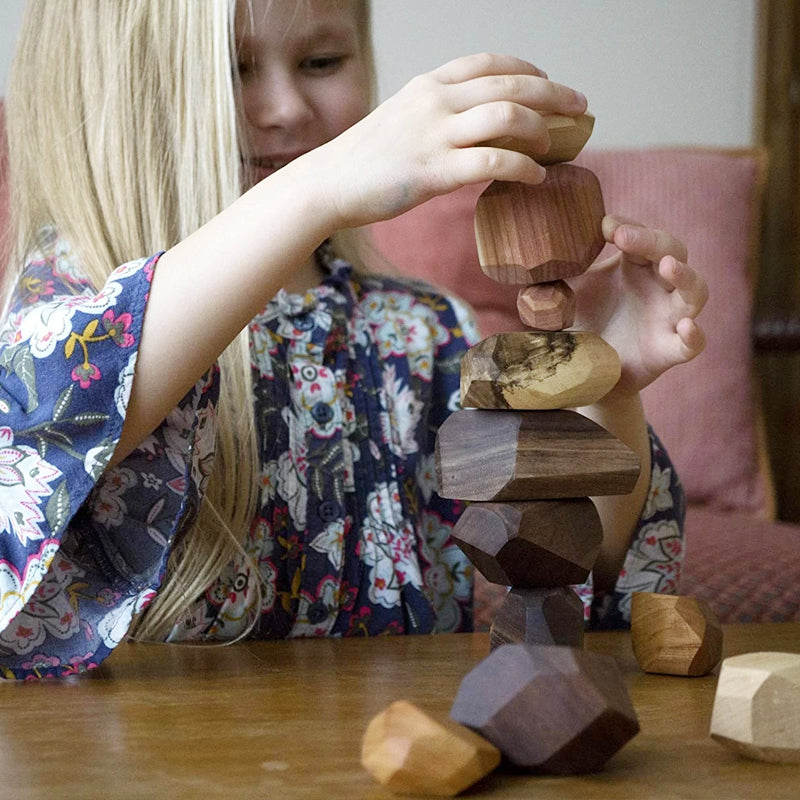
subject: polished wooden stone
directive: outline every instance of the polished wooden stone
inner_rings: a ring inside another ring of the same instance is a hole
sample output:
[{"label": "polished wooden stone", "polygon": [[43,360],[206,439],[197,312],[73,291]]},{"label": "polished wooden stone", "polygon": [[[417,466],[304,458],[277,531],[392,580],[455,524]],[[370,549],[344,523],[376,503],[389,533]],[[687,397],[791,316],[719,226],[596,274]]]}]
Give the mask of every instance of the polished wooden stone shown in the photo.
[{"label": "polished wooden stone", "polygon": [[522,323],[534,329],[556,331],[571,327],[574,323],[577,303],[575,293],[567,282],[560,280],[549,282],[532,284],[520,290],[517,297],[516,308]]},{"label": "polished wooden stone", "polygon": [[475,229],[479,261],[483,272],[495,281],[510,284],[528,284],[554,281],[580,275],[587,270],[605,244],[601,225],[605,210],[599,181],[592,171],[570,164],[557,164],[548,168],[546,180],[537,185],[497,181],[489,185],[476,202]]},{"label": "polished wooden stone", "polygon": [[621,372],[620,360],[616,351],[597,334],[589,331],[522,331],[495,334],[474,345],[465,353],[461,363],[461,406],[488,409],[545,410],[582,407],[594,404],[607,394],[619,380]]},{"label": "polished wooden stone", "polygon": [[438,432],[435,455],[439,495],[449,498],[482,501],[553,499],[629,493],[633,488],[639,475],[640,460],[637,454],[594,422],[576,412],[565,410],[541,411],[496,411],[460,409],[449,416]]},{"label": "polished wooden stone", "polygon": [[544,117],[550,138],[549,148],[543,153],[537,152],[531,148],[529,141],[515,138],[509,138],[493,142],[496,146],[527,154],[543,165],[549,165],[574,160],[584,147],[591,135],[596,118],[590,113],[585,113],[576,117],[558,114],[552,114]]},{"label": "polished wooden stone", "polygon": [[466,554],[480,573],[490,582],[523,588],[563,586],[584,582],[597,559],[603,538],[602,524],[594,503],[588,498],[490,503],[470,503],[462,514],[453,531],[453,539]]}]

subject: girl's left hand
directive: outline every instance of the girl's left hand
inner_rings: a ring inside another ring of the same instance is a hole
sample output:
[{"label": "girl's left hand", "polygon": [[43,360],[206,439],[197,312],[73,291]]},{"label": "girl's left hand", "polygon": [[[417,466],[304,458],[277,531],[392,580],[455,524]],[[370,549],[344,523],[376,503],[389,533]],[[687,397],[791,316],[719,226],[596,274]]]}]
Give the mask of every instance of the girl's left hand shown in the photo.
[{"label": "girl's left hand", "polygon": [[618,351],[622,367],[621,379],[613,391],[617,394],[638,392],[671,367],[691,360],[705,349],[705,333],[694,321],[708,299],[706,281],[692,268],[686,264],[687,252],[684,244],[669,234],[620,217],[606,216],[602,224],[604,238],[619,250],[607,259],[595,263],[583,276],[570,281],[577,294],[575,328],[594,331]]}]

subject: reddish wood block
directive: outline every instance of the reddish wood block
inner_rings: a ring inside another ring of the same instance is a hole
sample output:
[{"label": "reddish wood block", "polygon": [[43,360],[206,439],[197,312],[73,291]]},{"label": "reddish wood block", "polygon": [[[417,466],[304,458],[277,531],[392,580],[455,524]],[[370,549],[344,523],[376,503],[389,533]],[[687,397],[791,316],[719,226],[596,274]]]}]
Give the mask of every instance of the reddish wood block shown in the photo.
[{"label": "reddish wood block", "polygon": [[464,790],[488,774],[500,763],[500,753],[496,747],[468,728],[449,719],[436,720],[408,701],[397,701],[371,720],[362,741],[362,765],[383,785],[393,792],[404,794],[422,794],[442,796],[453,796]]},{"label": "reddish wood block", "polygon": [[618,353],[598,335],[587,331],[527,331],[495,334],[470,348],[461,361],[461,406],[488,409],[544,410],[581,407],[593,404],[606,395],[619,380],[621,369]]},{"label": "reddish wood block", "polygon": [[496,411],[460,409],[449,416],[438,432],[435,455],[439,494],[443,497],[479,501],[512,501],[623,494],[633,490],[640,470],[640,461],[637,454],[597,424],[576,412],[565,410],[543,411]]},{"label": "reddish wood block", "polygon": [[631,638],[634,654],[641,669],[646,672],[676,675],[698,676],[707,674],[719,663],[722,654],[723,634],[722,629],[714,613],[705,601],[693,597],[642,592],[633,593],[631,607]]},{"label": "reddish wood block", "polygon": [[573,326],[576,310],[576,296],[569,284],[562,280],[549,282],[530,285],[520,290],[517,299],[517,308],[521,321],[526,325],[537,330],[558,331]]},{"label": "reddish wood block", "polygon": [[512,138],[493,143],[499,147],[524,153],[543,165],[547,165],[570,161],[574,160],[581,151],[590,137],[593,130],[595,119],[593,115],[588,113],[575,117],[557,114],[549,115],[544,118],[550,137],[550,145],[546,152],[540,154],[530,147],[530,143],[524,140]]},{"label": "reddish wood block", "polygon": [[493,583],[522,588],[565,586],[585,581],[599,553],[603,535],[601,520],[593,502],[587,498],[502,503],[473,503],[463,512],[453,531],[453,538],[483,576]]},{"label": "reddish wood block", "polygon": [[584,619],[583,602],[569,586],[530,589],[512,588],[495,616],[490,629],[490,648],[494,649],[505,644],[558,645],[579,648],[583,647]]},{"label": "reddish wood block", "polygon": [[498,647],[463,678],[451,710],[451,718],[475,730],[498,747],[511,762],[523,768],[559,774],[585,773],[599,770],[640,728],[620,670],[612,657],[573,648],[517,644]]},{"label": "reddish wood block", "polygon": [[800,763],[800,654],[776,652],[757,652],[726,658],[722,663],[713,706],[710,728],[711,737],[724,746],[744,756],[758,760],[779,763]]},{"label": "reddish wood block", "polygon": [[489,277],[501,283],[522,284],[549,282],[582,274],[592,263],[605,245],[601,224],[605,212],[601,188],[597,177],[589,170],[569,164],[557,164],[548,168],[546,180],[538,185],[495,181],[481,194],[476,205],[475,226],[479,259],[483,272]]}]

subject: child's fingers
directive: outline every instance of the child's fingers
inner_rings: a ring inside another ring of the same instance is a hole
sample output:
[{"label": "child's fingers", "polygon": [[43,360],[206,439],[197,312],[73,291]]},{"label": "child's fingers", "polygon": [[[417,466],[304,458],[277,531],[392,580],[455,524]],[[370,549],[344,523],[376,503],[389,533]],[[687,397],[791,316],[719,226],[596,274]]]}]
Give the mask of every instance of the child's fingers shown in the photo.
[{"label": "child's fingers", "polygon": [[492,180],[513,181],[535,184],[541,183],[546,175],[546,170],[528,156],[514,151],[488,147],[468,147],[450,151],[445,158],[445,169],[454,182],[461,185],[470,185]]},{"label": "child's fingers", "polygon": [[608,216],[603,219],[602,226],[604,237],[628,256],[643,263],[647,261],[658,263],[664,256],[671,255],[684,263],[687,259],[687,251],[684,243],[666,231],[650,228],[622,217]]},{"label": "child's fingers", "polygon": [[676,330],[680,343],[682,361],[690,361],[698,355],[705,349],[706,339],[704,331],[692,318],[684,317],[676,324]]},{"label": "child's fingers", "polygon": [[432,71],[431,76],[443,83],[456,84],[486,75],[530,75],[547,79],[546,73],[527,61],[511,56],[488,53],[479,53],[454,59]]},{"label": "child's fingers", "polygon": [[546,124],[542,116],[536,112],[519,104],[508,102],[496,102],[475,107],[454,116],[448,120],[448,137],[453,146],[460,147],[472,146],[479,143],[484,143],[488,146],[494,146],[492,140],[506,138],[524,139],[532,152],[546,152],[550,145],[550,138]]},{"label": "child's fingers", "polygon": [[696,317],[703,309],[708,299],[708,288],[706,282],[698,272],[671,256],[665,256],[659,263],[659,274],[673,293],[671,300],[676,317]]}]

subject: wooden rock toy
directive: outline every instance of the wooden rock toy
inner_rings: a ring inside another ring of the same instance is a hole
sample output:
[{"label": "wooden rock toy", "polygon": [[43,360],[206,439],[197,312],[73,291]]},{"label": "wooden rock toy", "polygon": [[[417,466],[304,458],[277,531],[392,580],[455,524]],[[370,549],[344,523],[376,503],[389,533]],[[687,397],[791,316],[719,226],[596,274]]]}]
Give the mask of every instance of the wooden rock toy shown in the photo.
[{"label": "wooden rock toy", "polygon": [[574,292],[566,281],[558,280],[527,286],[520,290],[517,299],[517,311],[522,322],[531,328],[547,331],[558,331],[573,326],[576,310],[576,297]]},{"label": "wooden rock toy", "polygon": [[579,648],[583,647],[584,619],[583,602],[569,585],[556,587],[532,589],[512,588],[494,617],[490,630],[490,648],[494,649],[505,644],[557,645]]},{"label": "wooden rock toy", "polygon": [[714,740],[742,755],[757,760],[782,763],[800,763],[800,654],[773,652],[757,652],[727,658],[722,663],[712,713],[710,735]]},{"label": "wooden rock toy", "polygon": [[705,675],[717,666],[721,658],[723,639],[722,629],[713,612],[705,602],[692,597],[639,592],[633,594],[631,608],[631,638],[634,654],[641,669],[646,672],[690,676]]},{"label": "wooden rock toy", "polygon": [[639,726],[624,680],[614,659],[608,656],[567,647],[552,647],[517,644],[498,647],[463,678],[451,710],[452,719],[472,728],[497,746],[512,763],[523,768],[557,774],[573,774],[597,771],[638,732]]},{"label": "wooden rock toy", "polygon": [[491,772],[500,763],[500,752],[495,746],[471,730],[448,719],[438,720],[431,717],[409,701],[397,701],[371,720],[362,739],[362,765],[383,785],[394,793],[451,796],[458,794]]}]

